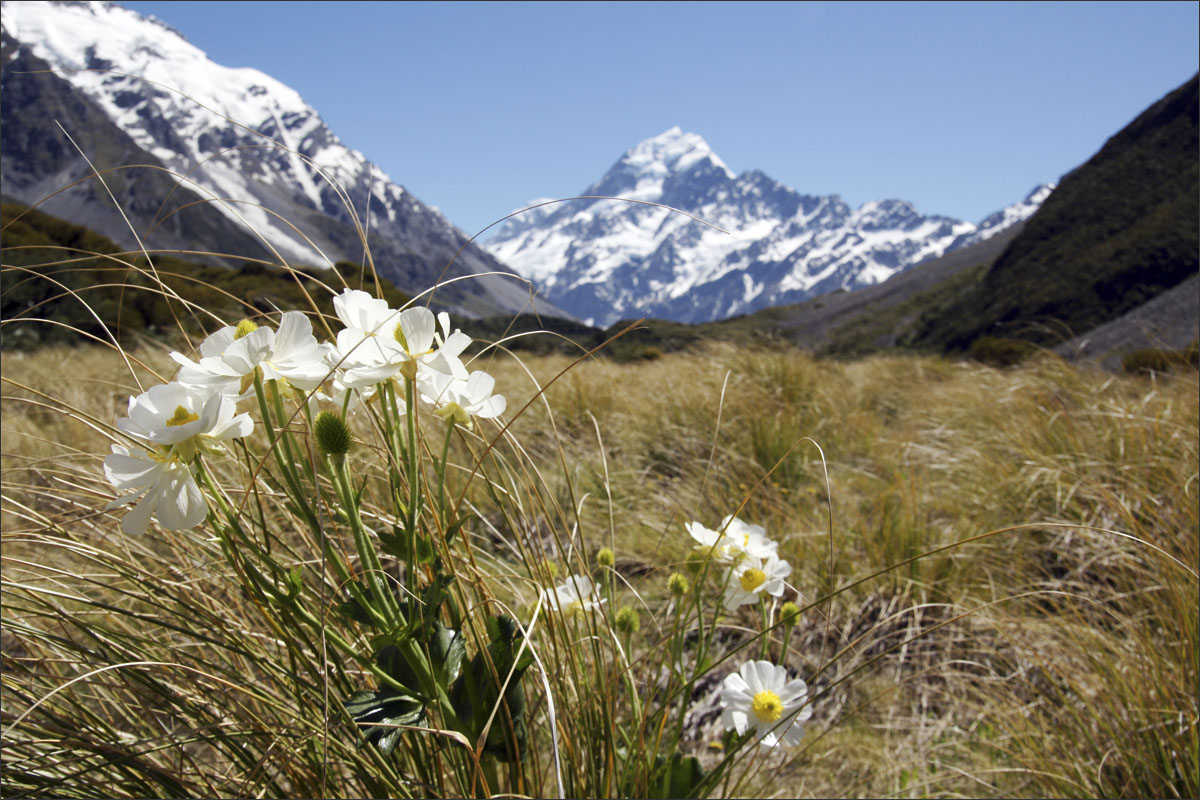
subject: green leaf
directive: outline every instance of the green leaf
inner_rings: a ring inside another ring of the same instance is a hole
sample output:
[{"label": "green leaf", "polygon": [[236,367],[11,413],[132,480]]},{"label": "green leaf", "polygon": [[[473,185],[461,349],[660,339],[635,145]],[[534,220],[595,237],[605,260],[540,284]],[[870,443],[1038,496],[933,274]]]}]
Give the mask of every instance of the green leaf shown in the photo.
[{"label": "green leaf", "polygon": [[435,631],[430,643],[430,651],[433,661],[437,666],[442,685],[448,687],[452,685],[461,672],[463,660],[466,652],[465,640],[460,632],[446,627],[439,621],[436,625]]},{"label": "green leaf", "polygon": [[399,525],[393,526],[393,533],[388,533],[381,530],[377,535],[382,547],[383,551],[399,559],[403,559],[407,558],[407,539],[402,528]]},{"label": "green leaf", "polygon": [[519,628],[513,619],[502,616],[488,619],[486,624],[491,640],[486,651],[495,670],[494,676],[483,654],[479,653],[466,664],[451,688],[450,699],[457,715],[470,729],[471,738],[478,739],[500,697],[500,686],[508,679],[501,707],[492,721],[483,750],[505,763],[511,763],[526,752],[527,740],[526,709],[521,680],[533,657],[528,652],[514,665],[515,648],[520,646]]},{"label": "green leaf", "polygon": [[413,634],[424,640],[433,634],[432,621],[436,619],[442,603],[446,600],[448,587],[454,580],[454,576],[438,573],[430,585],[421,590],[419,599],[410,598],[404,601],[402,607],[412,629]]},{"label": "green leaf", "polygon": [[377,665],[395,681],[409,688],[408,691],[416,697],[422,693],[412,687],[417,687],[421,685],[420,679],[404,657],[401,650],[394,644],[386,644],[379,646],[381,642],[387,641],[395,637],[384,636],[376,639],[372,644],[378,647],[375,659]]},{"label": "green leaf", "polygon": [[345,705],[346,710],[360,727],[368,741],[372,741],[385,754],[390,753],[398,742],[404,729],[389,727],[396,725],[419,726],[425,723],[425,706],[421,701],[407,694],[401,693],[389,688],[377,691],[356,693]]},{"label": "green leaf", "polygon": [[674,753],[669,764],[656,788],[662,792],[650,795],[657,798],[692,798],[697,796],[696,790],[705,776],[697,757],[683,757],[678,753]]},{"label": "green leaf", "polygon": [[467,515],[453,522],[447,529],[445,533],[445,540],[447,544],[450,544],[456,536],[466,524],[473,519],[473,515]]},{"label": "green leaf", "polygon": [[416,558],[419,563],[428,564],[433,562],[435,553],[431,542],[428,537],[418,535],[416,538]]},{"label": "green leaf", "polygon": [[293,570],[289,572],[286,578],[287,588],[287,599],[290,601],[295,599],[299,594],[303,585],[303,565],[297,565]]}]

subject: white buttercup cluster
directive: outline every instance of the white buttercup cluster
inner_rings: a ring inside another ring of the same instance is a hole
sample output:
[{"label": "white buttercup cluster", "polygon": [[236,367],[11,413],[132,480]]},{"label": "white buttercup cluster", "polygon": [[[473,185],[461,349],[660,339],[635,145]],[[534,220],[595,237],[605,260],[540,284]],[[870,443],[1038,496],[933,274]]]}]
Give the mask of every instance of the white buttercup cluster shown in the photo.
[{"label": "white buttercup cluster", "polygon": [[728,611],[743,605],[757,603],[765,596],[781,597],[785,587],[784,579],[791,573],[791,565],[786,561],[778,558],[778,544],[767,537],[763,527],[746,523],[732,516],[727,516],[715,532],[696,522],[687,523],[686,527],[690,535],[698,542],[696,549],[724,569],[725,586],[724,605]]},{"label": "white buttercup cluster", "polygon": [[485,373],[469,371],[460,357],[472,339],[458,330],[451,332],[449,317],[419,306],[398,311],[365,292],[347,289],[333,299],[336,316],[344,326],[333,343],[317,342],[309,318],[299,311],[283,313],[277,330],[247,321],[215,331],[200,344],[198,361],[173,351],[171,358],[181,366],[175,380],[129,399],[128,413],[116,426],[131,439],[131,445],[114,444],[104,463],[105,476],[121,494],[109,507],[136,504],[121,522],[126,533],[144,533],[152,516],[167,530],[190,529],[204,520],[209,506],[196,480],[198,455],[221,453],[223,441],[246,436],[253,430],[253,420],[236,406],[252,396],[255,378],[292,386],[316,399],[342,403],[348,390],[365,399],[374,395],[379,384],[401,378],[412,381],[418,397],[449,423],[470,426],[473,417],[495,418],[505,411],[505,397],[493,394],[494,379]]},{"label": "white buttercup cluster", "polygon": [[246,413],[237,414],[235,400],[219,393],[200,390],[176,382],[151,387],[148,391],[129,400],[128,416],[118,420],[117,427],[139,445],[132,446],[113,445],[111,454],[105,458],[104,469],[107,479],[124,494],[109,504],[109,508],[136,502],[135,506],[121,521],[125,533],[135,534],[145,532],[152,515],[168,530],[181,530],[193,527],[204,520],[209,507],[193,475],[194,463],[198,454],[220,452],[222,441],[247,436],[253,430],[253,421]]},{"label": "white buttercup cluster", "polygon": [[[752,731],[763,746],[794,745],[803,737],[802,723],[811,716],[812,710],[804,681],[790,678],[786,669],[764,660],[754,660],[742,664],[737,672],[725,676],[721,698],[723,726],[739,735]],[[717,530],[711,530],[696,522],[687,523],[688,534],[697,542],[695,549],[719,568],[725,583],[723,601],[724,608],[731,611],[743,605],[759,603],[767,596],[781,597],[786,586],[785,579],[791,572],[791,565],[778,557],[778,544],[767,537],[763,527],[746,523],[730,515],[723,520]]]},{"label": "white buttercup cluster", "polygon": [[472,417],[495,418],[505,410],[506,402],[503,396],[493,394],[494,378],[483,372],[469,372],[460,357],[472,339],[457,329],[451,333],[449,315],[444,312],[437,315],[422,306],[394,311],[385,301],[358,290],[347,290],[333,300],[335,314],[346,327],[338,333],[331,359],[339,374],[339,382],[349,389],[367,390],[399,376],[414,381],[422,400],[431,405],[440,416],[458,424],[469,425]]}]

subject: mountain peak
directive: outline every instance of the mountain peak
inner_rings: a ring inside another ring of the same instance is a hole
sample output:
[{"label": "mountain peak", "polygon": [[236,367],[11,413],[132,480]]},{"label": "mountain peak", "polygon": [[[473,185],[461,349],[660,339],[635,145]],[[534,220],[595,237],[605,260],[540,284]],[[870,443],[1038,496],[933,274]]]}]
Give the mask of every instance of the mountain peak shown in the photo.
[{"label": "mountain peak", "polygon": [[618,196],[640,200],[663,201],[664,187],[668,180],[694,172],[706,173],[732,180],[735,176],[699,134],[684,131],[677,125],[660,134],[642,141],[626,152],[601,179],[588,190],[587,194]]},{"label": "mountain peak", "polygon": [[649,171],[672,173],[683,172],[706,158],[723,168],[733,177],[726,166],[715,154],[704,138],[698,134],[684,131],[677,125],[654,137],[644,140],[626,152],[620,162],[644,172]]}]

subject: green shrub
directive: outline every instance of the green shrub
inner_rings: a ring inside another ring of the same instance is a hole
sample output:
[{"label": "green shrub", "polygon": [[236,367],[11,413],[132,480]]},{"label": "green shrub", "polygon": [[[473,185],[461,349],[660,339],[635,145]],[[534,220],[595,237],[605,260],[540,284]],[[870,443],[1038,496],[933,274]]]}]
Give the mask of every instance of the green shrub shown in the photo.
[{"label": "green shrub", "polygon": [[972,359],[991,366],[1002,367],[1013,366],[1022,362],[1035,352],[1037,348],[1030,343],[1022,340],[989,336],[983,336],[971,343],[969,355]]},{"label": "green shrub", "polygon": [[1133,351],[1122,356],[1122,369],[1128,373],[1164,373],[1187,367],[1196,368],[1200,363],[1200,354],[1196,341],[1186,348],[1179,350],[1170,350],[1155,348],[1146,348]]}]

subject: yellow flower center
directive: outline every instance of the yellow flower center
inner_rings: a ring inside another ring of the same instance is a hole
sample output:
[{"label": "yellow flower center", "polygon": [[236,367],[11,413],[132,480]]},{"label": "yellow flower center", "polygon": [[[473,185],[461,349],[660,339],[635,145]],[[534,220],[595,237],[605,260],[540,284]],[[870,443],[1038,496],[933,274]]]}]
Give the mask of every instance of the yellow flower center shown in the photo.
[{"label": "yellow flower center", "polygon": [[750,709],[761,723],[774,723],[783,715],[783,705],[777,694],[768,690],[763,690],[754,695]]},{"label": "yellow flower center", "polygon": [[765,583],[766,577],[764,572],[756,568],[748,568],[743,572],[739,578],[740,584],[744,591],[749,592],[753,592]]},{"label": "yellow flower center", "polygon": [[189,411],[188,409],[181,405],[178,405],[172,417],[165,422],[166,426],[171,427],[184,425],[195,421],[199,419],[198,415]]}]

